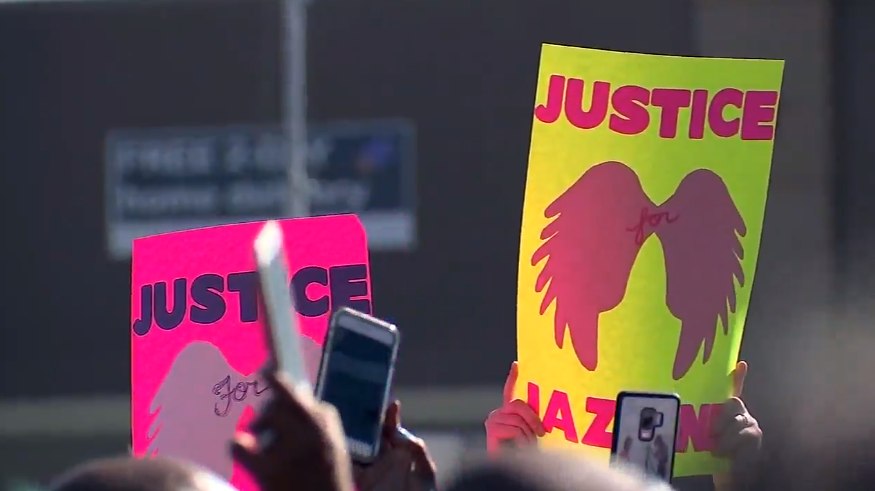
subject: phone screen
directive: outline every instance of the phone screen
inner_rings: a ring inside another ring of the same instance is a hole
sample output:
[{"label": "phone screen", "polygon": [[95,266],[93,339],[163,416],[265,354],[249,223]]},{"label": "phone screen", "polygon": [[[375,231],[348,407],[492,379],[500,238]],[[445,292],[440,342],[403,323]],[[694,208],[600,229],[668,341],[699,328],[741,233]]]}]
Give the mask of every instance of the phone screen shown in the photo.
[{"label": "phone screen", "polygon": [[345,328],[339,323],[329,341],[330,345],[325,347],[328,362],[322,368],[325,372],[322,382],[321,399],[335,406],[341,418],[344,431],[350,441],[350,446],[365,444],[369,450],[376,446],[379,440],[379,427],[382,417],[384,398],[391,376],[394,347]]},{"label": "phone screen", "polygon": [[679,399],[669,396],[641,394],[624,394],[618,399],[614,427],[613,461],[636,466],[646,474],[668,482],[672,479],[677,429],[679,406]]}]

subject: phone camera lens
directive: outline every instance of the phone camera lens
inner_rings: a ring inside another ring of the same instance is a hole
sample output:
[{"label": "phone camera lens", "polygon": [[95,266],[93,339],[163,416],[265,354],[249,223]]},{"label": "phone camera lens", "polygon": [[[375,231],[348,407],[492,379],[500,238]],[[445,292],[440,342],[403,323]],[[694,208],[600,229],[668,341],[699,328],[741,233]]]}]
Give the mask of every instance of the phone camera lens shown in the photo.
[{"label": "phone camera lens", "polygon": [[641,410],[639,422],[639,426],[642,431],[650,431],[658,425],[656,418],[659,413],[653,408],[648,407]]}]

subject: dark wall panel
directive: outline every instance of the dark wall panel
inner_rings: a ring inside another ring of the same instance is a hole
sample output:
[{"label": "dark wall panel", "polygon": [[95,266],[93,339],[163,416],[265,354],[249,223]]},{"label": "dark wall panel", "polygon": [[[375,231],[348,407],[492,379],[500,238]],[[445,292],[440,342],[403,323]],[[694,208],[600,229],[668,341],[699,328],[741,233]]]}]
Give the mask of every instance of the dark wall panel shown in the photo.
[{"label": "dark wall panel", "polygon": [[870,299],[875,292],[875,199],[872,192],[875,187],[875,141],[872,137],[871,107],[875,107],[875,65],[868,62],[870,48],[875,45],[875,4],[859,0],[840,0],[834,4],[834,48],[835,134],[837,157],[835,168],[836,226],[838,251],[837,264],[842,277],[839,283],[845,287],[851,298]]},{"label": "dark wall panel", "polygon": [[[502,1],[317,0],[310,12],[309,84],[311,120],[407,116],[418,126],[419,249],[411,254],[372,254],[376,314],[394,319],[405,332],[398,377],[399,384],[500,384],[515,350],[515,292],[519,223],[540,42],[673,54],[693,54],[692,17],[689,0],[588,2],[570,0]],[[109,261],[104,247],[102,143],[105,132],[112,128],[265,123],[279,121],[279,5],[262,0],[217,0],[150,4],[138,2],[7,5],[0,10],[0,38],[3,48],[3,193],[7,252],[2,258],[7,287],[2,318],[2,355],[5,373],[23,372],[0,385],[0,397],[125,392],[129,383],[128,299],[130,263]]]}]

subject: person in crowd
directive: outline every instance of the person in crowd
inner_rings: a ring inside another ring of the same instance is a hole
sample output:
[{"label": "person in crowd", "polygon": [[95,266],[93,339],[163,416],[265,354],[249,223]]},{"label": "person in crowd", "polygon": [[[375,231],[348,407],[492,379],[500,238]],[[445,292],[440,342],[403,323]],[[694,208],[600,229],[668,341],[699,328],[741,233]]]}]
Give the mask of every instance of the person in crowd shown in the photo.
[{"label": "person in crowd", "polygon": [[[375,462],[368,466],[357,466],[350,462],[339,416],[333,406],[317,401],[310,392],[296,391],[281,373],[270,372],[265,376],[274,389],[273,396],[253,422],[248,432],[238,433],[231,443],[231,453],[254,477],[263,491],[430,491],[434,490],[435,468],[424,443],[400,426],[400,406],[396,401],[387,412],[383,429],[384,446]],[[588,460],[532,451],[498,452],[505,440],[516,442],[515,448],[522,448],[546,432],[537,416],[526,404],[511,398],[519,368],[514,363],[505,388],[505,405],[492,413],[487,420],[487,436],[493,459],[466,471],[450,486],[449,491],[483,490],[488,491],[650,491],[671,489],[664,483],[656,482],[633,469],[608,468]],[[93,462],[68,472],[51,486],[52,491],[234,491],[229,483],[203,468],[163,458],[139,459],[128,457]],[[758,426],[736,395],[726,403],[728,410],[715,424],[716,445],[715,454],[732,458],[735,469],[742,460],[738,456],[759,447],[761,435]],[[731,480],[714,479],[718,491],[742,489],[734,471]],[[747,366],[742,363],[736,370],[736,394],[740,392]]]},{"label": "person in crowd", "polygon": [[[251,473],[263,491],[433,491],[437,471],[423,441],[404,430],[400,423],[400,404],[396,401],[387,410],[383,431],[384,447],[374,463],[366,467],[351,464],[346,449],[346,441],[337,412],[331,405],[316,401],[312,394],[296,392],[281,373],[267,373],[266,378],[274,389],[272,398],[252,423],[250,432],[236,434],[230,445],[231,455]],[[50,491],[236,491],[231,484],[206,469],[180,461],[161,457],[139,458],[128,455],[124,457],[92,461],[65,473],[50,486]]]},{"label": "person in crowd", "polygon": [[[644,451],[643,458],[645,472],[655,474],[665,479],[668,475],[668,461],[669,459],[668,446],[662,435],[656,435],[651,444],[647,444],[642,447]],[[618,455],[619,460],[628,463],[633,463],[632,454],[634,441],[631,436],[627,436],[624,440],[619,450]]]},{"label": "person in crowd", "polygon": [[[678,490],[702,491],[713,487],[717,491],[737,491],[748,486],[762,439],[762,432],[757,422],[749,413],[741,398],[744,382],[748,369],[747,362],[740,361],[733,373],[733,396],[724,403],[718,415],[712,422],[712,435],[716,442],[712,452],[715,456],[729,459],[733,462],[729,474],[710,476],[712,484],[696,478],[674,479],[673,484]],[[485,423],[487,439],[487,450],[492,455],[498,455],[511,442],[514,447],[530,445],[547,432],[538,415],[525,401],[512,397],[518,376],[518,364],[514,361],[505,384],[503,406],[490,413]]]},{"label": "person in crowd", "polygon": [[618,456],[621,460],[626,462],[630,462],[630,460],[633,443],[631,436],[627,436],[624,441],[621,448]]},{"label": "person in crowd", "polygon": [[174,460],[162,458],[142,459],[127,456],[93,461],[74,468],[57,479],[48,487],[53,491],[236,491],[229,483],[206,469]]},{"label": "person in crowd", "polygon": [[654,438],[653,447],[653,451],[650,459],[648,462],[649,467],[648,470],[654,472],[663,478],[668,477],[669,448],[662,435],[658,435]]},{"label": "person in crowd", "polygon": [[[250,471],[264,491],[349,491],[354,487],[361,491],[430,491],[434,489],[435,469],[424,443],[400,428],[399,405],[394,403],[386,413],[383,435],[386,445],[374,464],[367,467],[356,467],[346,458],[345,439],[337,413],[331,406],[317,401],[308,393],[296,392],[280,373],[268,377],[275,390],[273,397],[253,423],[249,432],[237,434],[231,446],[234,458]],[[671,490],[665,483],[650,480],[635,470],[608,469],[585,460],[554,455],[541,455],[538,451],[505,454],[466,471],[449,487],[448,491],[660,491]]]},{"label": "person in crowd", "polygon": [[387,411],[383,429],[383,448],[374,463],[368,466],[352,465],[346,449],[346,441],[338,414],[332,406],[318,401],[309,393],[295,391],[282,373],[270,372],[266,376],[273,389],[273,396],[253,422],[249,432],[238,433],[231,444],[232,456],[251,473],[263,491],[351,491],[355,488],[359,491],[431,491],[434,487],[436,470],[423,441],[415,437],[400,426],[400,405],[396,400]]},{"label": "person in crowd", "polygon": [[611,468],[586,459],[567,454],[554,453],[549,451],[539,452],[527,450],[516,450],[509,452],[504,452],[484,462],[479,462],[468,469],[464,469],[450,484],[446,491],[669,491],[673,489],[665,482],[647,478],[636,469],[630,468]]}]

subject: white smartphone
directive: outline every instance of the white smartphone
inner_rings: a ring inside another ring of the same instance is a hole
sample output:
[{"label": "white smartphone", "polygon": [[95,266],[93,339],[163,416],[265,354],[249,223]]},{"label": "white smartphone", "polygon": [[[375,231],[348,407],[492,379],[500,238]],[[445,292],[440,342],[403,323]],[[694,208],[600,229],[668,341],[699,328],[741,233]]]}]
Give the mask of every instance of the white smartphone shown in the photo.
[{"label": "white smartphone", "polygon": [[612,462],[625,464],[637,467],[649,476],[668,482],[672,480],[678,429],[680,402],[678,394],[635,392],[624,391],[617,396],[611,453]]},{"label": "white smartphone", "polygon": [[342,308],[333,313],[325,340],[316,389],[317,399],[330,403],[338,410],[347,440],[347,446],[354,461],[366,464],[372,462],[380,450],[383,420],[388,404],[400,339],[397,327],[384,321],[348,308]]},{"label": "white smartphone", "polygon": [[301,338],[297,324],[297,318],[289,288],[290,280],[284,252],[282,228],[276,221],[267,221],[254,242],[254,249],[261,293],[262,306],[266,316],[265,333],[269,349],[277,369],[287,374],[296,388],[313,393],[305,367]]}]

